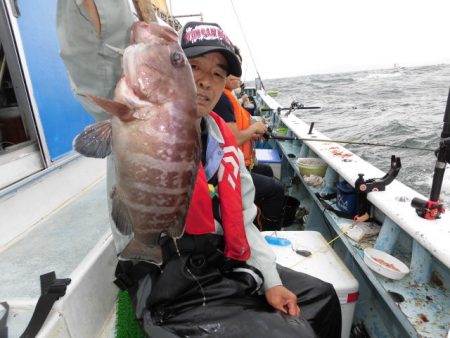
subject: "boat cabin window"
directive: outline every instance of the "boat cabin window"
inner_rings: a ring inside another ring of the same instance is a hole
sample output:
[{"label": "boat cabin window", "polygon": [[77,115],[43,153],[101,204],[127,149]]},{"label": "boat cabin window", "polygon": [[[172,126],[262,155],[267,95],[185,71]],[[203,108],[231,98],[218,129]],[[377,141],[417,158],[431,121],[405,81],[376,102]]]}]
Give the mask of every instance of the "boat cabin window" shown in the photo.
[{"label": "boat cabin window", "polygon": [[4,52],[3,45],[0,44],[0,154],[6,153],[9,149],[10,151],[22,143],[31,140],[24,125],[23,121],[17,102],[17,100],[13,84]]},{"label": "boat cabin window", "polygon": [[43,158],[37,140],[37,134],[23,75],[20,64],[10,26],[3,6],[0,6],[0,192],[5,188],[19,181],[44,168]]}]

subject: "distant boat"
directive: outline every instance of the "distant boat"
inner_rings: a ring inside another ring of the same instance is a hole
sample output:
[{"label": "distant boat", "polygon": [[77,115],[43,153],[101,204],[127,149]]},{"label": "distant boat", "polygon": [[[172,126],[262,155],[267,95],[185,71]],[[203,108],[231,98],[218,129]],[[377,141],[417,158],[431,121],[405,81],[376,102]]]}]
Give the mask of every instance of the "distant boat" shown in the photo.
[{"label": "distant boat", "polygon": [[393,67],[393,71],[396,72],[400,72],[406,68],[404,66],[403,68],[400,64],[394,63]]}]

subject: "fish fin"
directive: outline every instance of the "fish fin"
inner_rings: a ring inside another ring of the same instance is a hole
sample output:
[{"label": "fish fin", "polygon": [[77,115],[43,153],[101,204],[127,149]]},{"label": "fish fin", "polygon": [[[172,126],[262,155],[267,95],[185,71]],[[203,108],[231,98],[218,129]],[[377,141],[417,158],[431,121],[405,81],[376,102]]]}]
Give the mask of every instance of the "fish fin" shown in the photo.
[{"label": "fish fin", "polygon": [[89,98],[93,103],[99,107],[104,111],[119,118],[120,120],[125,121],[130,121],[134,119],[133,115],[133,111],[126,105],[116,101],[95,96],[88,94],[84,95]]},{"label": "fish fin", "polygon": [[130,215],[126,206],[120,199],[116,190],[113,190],[112,197],[112,208],[111,215],[119,232],[124,235],[130,235],[132,232],[132,224]]},{"label": "fish fin", "polygon": [[111,153],[112,126],[110,120],[106,120],[101,122],[96,123],[85,128],[84,131],[77,135],[73,141],[73,146],[74,150],[83,155],[87,157],[104,158]]},{"label": "fish fin", "polygon": [[124,249],[120,254],[120,257],[124,259],[135,259],[140,260],[151,261],[157,264],[162,264],[162,254],[161,247],[158,245],[151,246],[143,244],[143,243],[133,238]]}]

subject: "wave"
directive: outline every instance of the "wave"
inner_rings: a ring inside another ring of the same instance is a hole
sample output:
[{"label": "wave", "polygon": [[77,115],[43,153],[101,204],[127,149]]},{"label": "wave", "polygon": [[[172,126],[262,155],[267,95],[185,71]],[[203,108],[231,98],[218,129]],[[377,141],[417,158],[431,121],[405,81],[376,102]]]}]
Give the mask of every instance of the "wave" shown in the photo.
[{"label": "wave", "polygon": [[441,196],[440,200],[445,204],[448,206],[450,206],[450,167],[448,166],[447,165],[447,170],[445,173],[441,191]]},{"label": "wave", "polygon": [[393,78],[402,76],[404,74],[400,71],[396,71],[392,73],[375,73],[369,74],[364,78],[362,79],[374,79]]},{"label": "wave", "polygon": [[[322,110],[312,111],[299,111],[300,117],[306,121],[314,121],[317,129],[331,138],[373,142],[414,147],[437,148],[449,89],[450,77],[450,64],[394,69],[367,70],[358,72],[302,76],[288,79],[265,81],[266,87],[276,87],[281,92],[277,98],[282,104],[289,106],[293,98],[305,104],[322,106]],[[388,170],[390,154],[394,154],[401,157],[403,167],[399,174],[400,180],[425,196],[429,195],[436,158],[433,153],[419,150],[353,145],[344,145],[382,170]],[[450,167],[446,173],[442,190],[443,199],[450,204]]]},{"label": "wave", "polygon": [[329,85],[347,83],[352,83],[356,81],[356,79],[352,77],[335,77],[331,78],[310,78],[310,81],[312,84],[317,83],[321,83]]}]

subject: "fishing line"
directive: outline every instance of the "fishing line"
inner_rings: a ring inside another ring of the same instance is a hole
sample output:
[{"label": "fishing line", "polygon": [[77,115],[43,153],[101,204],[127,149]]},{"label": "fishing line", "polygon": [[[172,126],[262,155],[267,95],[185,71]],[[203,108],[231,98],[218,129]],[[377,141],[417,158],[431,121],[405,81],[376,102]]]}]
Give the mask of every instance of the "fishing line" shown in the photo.
[{"label": "fishing line", "polygon": [[[185,267],[186,271],[189,275],[190,274],[193,279],[197,284],[202,294],[203,303],[202,306],[206,306],[206,294],[204,289],[202,285],[196,275],[191,271],[186,263]],[[177,239],[173,237],[172,238],[173,242],[179,258],[181,259],[181,253],[178,246]]]},{"label": "fishing line", "polygon": [[[390,106],[376,106],[364,107],[363,105],[349,104],[330,105],[322,104],[321,101],[315,100],[307,100],[311,102],[313,102],[309,104],[311,104],[320,106],[322,111],[335,110],[342,109],[363,111],[390,111],[396,108],[398,107],[394,105]],[[294,98],[291,101],[297,102],[306,101],[306,100],[301,100]],[[282,105],[284,101],[283,98],[280,98],[280,102]],[[272,110],[276,111],[276,109]]]},{"label": "fishing line", "polygon": [[[344,235],[356,225],[356,222],[345,227],[333,238],[325,244],[326,245],[320,247],[314,251],[310,252],[312,253],[306,257],[304,257],[288,268],[292,269],[296,266],[301,263],[305,260],[320,252],[324,252],[324,253],[330,249],[332,249],[330,245],[331,244],[338,239]],[[275,237],[278,237],[277,233],[275,230],[270,236],[275,235]],[[296,249],[291,244],[291,249],[295,252]]]},{"label": "fishing line", "polygon": [[261,82],[261,86],[264,90],[265,88],[263,84],[262,79],[262,78],[260,75],[254,59],[253,54],[252,52],[246,36],[242,25],[234,5],[233,0],[230,0],[233,10],[237,20],[242,34],[251,58],[257,74]]},{"label": "fishing line", "polygon": [[250,65],[246,64],[245,70],[243,74],[243,78],[242,82],[245,82],[246,76],[249,66]]},{"label": "fishing line", "polygon": [[398,148],[415,150],[419,150],[433,152],[437,149],[435,149],[420,147],[405,146],[388,144],[377,143],[369,142],[358,141],[342,140],[336,140],[316,139],[300,138],[300,140],[307,141],[319,141],[324,142],[343,143],[348,144],[363,145],[374,146],[383,147]]},{"label": "fishing line", "polygon": [[346,140],[332,139],[308,138],[299,137],[277,136],[270,134],[266,134],[263,136],[267,139],[271,139],[285,141],[291,140],[308,141],[322,142],[333,143],[341,143],[346,144],[363,145],[383,147],[398,148],[434,152],[437,150],[435,149],[421,147],[405,146],[379,143],[359,141]]}]

